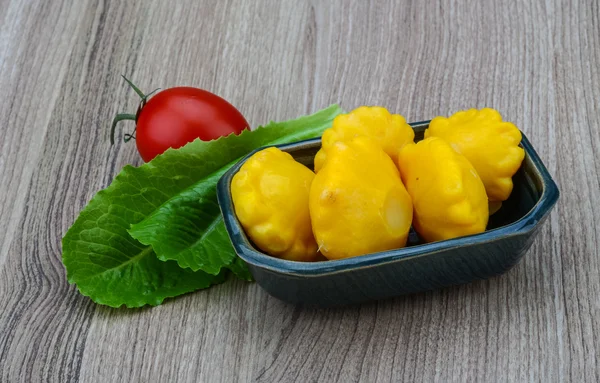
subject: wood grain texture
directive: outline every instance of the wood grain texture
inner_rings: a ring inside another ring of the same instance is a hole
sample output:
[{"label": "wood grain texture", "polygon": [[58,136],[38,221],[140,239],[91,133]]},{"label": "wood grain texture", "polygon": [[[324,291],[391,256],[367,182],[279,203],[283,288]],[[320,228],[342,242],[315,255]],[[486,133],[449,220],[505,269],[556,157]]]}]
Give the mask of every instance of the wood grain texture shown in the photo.
[{"label": "wood grain texture", "polygon": [[[489,381],[600,382],[600,203],[600,65],[600,4],[592,0],[439,2],[385,1],[364,2],[320,1],[132,1],[0,0],[0,249],[0,382],[9,382],[288,381]],[[506,275],[488,281],[352,307],[322,310],[291,306],[271,298],[255,284],[233,282],[171,300],[153,309],[117,310],[95,305],[67,283],[61,260],[60,238],[95,192],[106,186],[125,163],[140,164],[134,145],[108,144],[107,125],[116,111],[135,110],[136,98],[118,76],[126,73],[145,89],[187,84],[209,89],[238,105],[252,125],[299,116],[338,101],[346,110],[364,104],[380,104],[415,121],[470,107],[494,106],[526,132],[562,190],[560,201],[525,259]]]}]

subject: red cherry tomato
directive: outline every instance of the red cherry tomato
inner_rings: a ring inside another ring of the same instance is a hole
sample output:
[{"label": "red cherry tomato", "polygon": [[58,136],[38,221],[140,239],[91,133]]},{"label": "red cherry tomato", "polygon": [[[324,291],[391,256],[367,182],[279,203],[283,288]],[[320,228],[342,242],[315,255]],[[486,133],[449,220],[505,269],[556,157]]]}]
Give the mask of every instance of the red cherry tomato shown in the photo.
[{"label": "red cherry tomato", "polygon": [[149,161],[169,148],[178,148],[198,138],[207,141],[234,133],[238,134],[249,126],[242,114],[232,105],[221,97],[201,89],[189,87],[176,87],[162,91],[150,99],[143,107],[138,115],[136,139],[137,148],[144,161]]},{"label": "red cherry tomato", "polygon": [[[198,138],[207,141],[232,134],[238,134],[249,127],[248,123],[240,112],[232,105],[222,98],[210,92],[201,89],[190,87],[176,87],[167,89],[158,93],[146,102],[146,97],[130,83],[143,99],[136,117],[136,145],[143,160],[147,162],[170,148],[178,148]],[[122,117],[119,119],[131,119],[131,115],[124,115],[129,117]]]}]

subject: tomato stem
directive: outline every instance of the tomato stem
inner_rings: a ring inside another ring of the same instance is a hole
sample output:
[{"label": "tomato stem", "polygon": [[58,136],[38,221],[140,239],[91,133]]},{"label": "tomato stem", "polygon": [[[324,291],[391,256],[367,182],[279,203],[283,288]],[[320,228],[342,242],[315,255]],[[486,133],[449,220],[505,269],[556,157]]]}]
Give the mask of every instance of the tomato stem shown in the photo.
[{"label": "tomato stem", "polygon": [[117,114],[113,121],[111,129],[111,136],[110,134],[111,145],[114,145],[114,135],[116,127],[116,126],[120,121],[127,120],[131,120],[136,121],[136,115],[132,114],[128,114],[122,113],[124,114]]},{"label": "tomato stem", "polygon": [[156,92],[160,90],[162,88],[156,88],[156,89],[147,94],[144,99],[146,99]]},{"label": "tomato stem", "polygon": [[131,139],[135,139],[136,138],[134,134],[135,134],[136,129],[134,129],[134,131],[130,134],[124,134],[124,142],[126,143],[130,141]]},{"label": "tomato stem", "polygon": [[[136,114],[125,114],[127,113],[117,114],[112,123],[110,139],[112,145],[114,145],[114,136],[117,123],[123,120],[134,120],[137,125],[137,120],[142,109],[146,103],[149,96],[161,89],[158,88],[147,94],[145,94],[134,84],[126,77],[123,75],[121,75],[128,84],[138,95],[141,99],[141,101]],[[132,138],[135,139],[135,136],[134,136],[137,126],[131,134],[124,134],[124,142],[129,142]]]},{"label": "tomato stem", "polygon": [[146,99],[147,96],[134,84],[126,77],[123,75],[121,75],[123,78],[129,85],[142,99]]}]

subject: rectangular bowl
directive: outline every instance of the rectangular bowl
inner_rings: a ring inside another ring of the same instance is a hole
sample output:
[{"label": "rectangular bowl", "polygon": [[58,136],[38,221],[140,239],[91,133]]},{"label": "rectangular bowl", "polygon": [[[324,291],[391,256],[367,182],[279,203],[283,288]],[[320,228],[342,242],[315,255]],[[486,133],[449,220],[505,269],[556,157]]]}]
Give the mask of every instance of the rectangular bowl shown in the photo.
[{"label": "rectangular bowl", "polygon": [[[514,188],[510,197],[496,214],[491,216],[487,229],[484,233],[431,243],[421,243],[415,233],[411,231],[407,247],[340,260],[313,262],[298,262],[284,260],[267,255],[256,248],[246,235],[236,216],[230,192],[231,181],[242,165],[251,155],[264,148],[255,150],[230,169],[219,181],[217,189],[219,203],[229,235],[236,252],[247,264],[256,282],[270,294],[284,301],[325,307],[350,304],[436,289],[485,279],[502,274],[518,263],[531,245],[541,225],[545,220],[559,197],[558,188],[527,138],[523,135],[521,145],[525,151],[525,158],[520,169],[513,178]],[[314,156],[320,147],[320,138],[276,147],[291,154],[296,160],[312,169]],[[415,131],[415,141],[420,141],[430,121],[410,123]]]}]

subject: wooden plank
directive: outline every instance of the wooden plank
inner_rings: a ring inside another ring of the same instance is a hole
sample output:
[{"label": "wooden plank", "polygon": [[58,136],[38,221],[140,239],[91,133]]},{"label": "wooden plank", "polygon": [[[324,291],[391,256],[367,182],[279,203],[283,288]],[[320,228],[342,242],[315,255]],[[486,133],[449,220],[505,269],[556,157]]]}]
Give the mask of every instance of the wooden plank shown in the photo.
[{"label": "wooden plank", "polygon": [[[545,1],[523,2],[500,1],[423,3],[405,1],[351,2],[239,1],[31,1],[0,1],[0,211],[0,376],[0,381],[208,381],[600,381],[600,204],[600,166],[596,158],[600,153],[600,9],[597,2]],[[127,74],[144,89],[185,84],[210,89],[239,107],[252,125],[299,116],[338,101],[346,110],[364,104],[383,105],[414,122],[469,107],[495,107],[525,132],[559,184],[562,198],[525,259],[506,275],[488,281],[352,307],[321,310],[285,304],[267,295],[258,285],[234,281],[171,300],[156,308],[131,310],[97,306],[67,284],[61,258],[60,238],[95,192],[106,186],[126,163],[140,164],[134,145],[108,144],[108,124],[117,111],[135,110],[137,100],[118,75]]]}]

